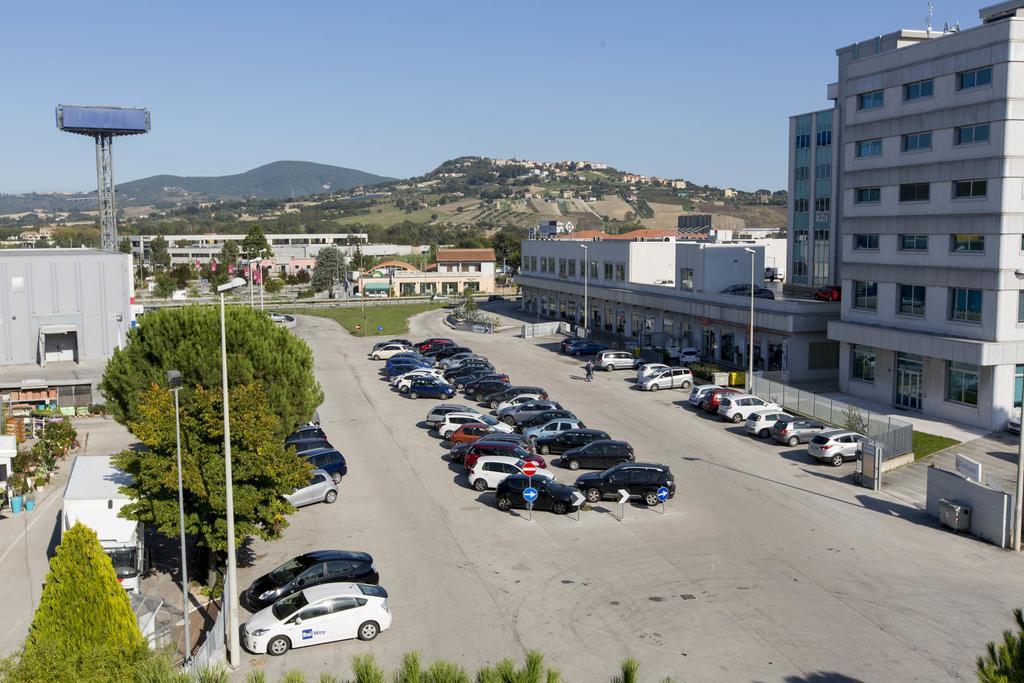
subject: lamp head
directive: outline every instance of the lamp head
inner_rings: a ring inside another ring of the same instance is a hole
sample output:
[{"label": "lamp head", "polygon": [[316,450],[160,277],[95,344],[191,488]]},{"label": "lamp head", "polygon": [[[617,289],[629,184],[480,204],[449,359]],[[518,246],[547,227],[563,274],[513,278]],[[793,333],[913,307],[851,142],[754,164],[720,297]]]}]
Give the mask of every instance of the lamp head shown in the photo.
[{"label": "lamp head", "polygon": [[1024,268],[1019,268],[1015,270],[1014,274],[1017,279],[1024,279]]},{"label": "lamp head", "polygon": [[753,249],[745,247],[744,250],[746,252],[750,254],[754,254],[757,252]]},{"label": "lamp head", "polygon": [[172,390],[176,390],[182,388],[183,384],[182,377],[180,371],[174,370],[168,370],[166,374],[169,387]]},{"label": "lamp head", "polygon": [[240,277],[235,277],[226,283],[217,287],[217,291],[221,293],[243,286],[247,284],[246,280]]}]

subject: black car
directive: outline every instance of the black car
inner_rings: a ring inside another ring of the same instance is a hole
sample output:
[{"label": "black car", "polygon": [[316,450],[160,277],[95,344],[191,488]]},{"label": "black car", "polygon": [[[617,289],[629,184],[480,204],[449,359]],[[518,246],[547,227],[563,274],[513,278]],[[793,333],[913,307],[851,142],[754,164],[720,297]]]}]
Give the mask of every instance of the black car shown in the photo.
[{"label": "black car", "polygon": [[550,436],[541,438],[536,441],[537,451],[544,455],[553,454],[561,454],[569,450],[583,446],[593,441],[611,439],[607,433],[597,429],[574,429]]},{"label": "black car", "polygon": [[639,498],[650,507],[656,505],[660,502],[657,496],[658,489],[665,486],[669,491],[669,498],[674,497],[676,487],[673,476],[668,465],[641,463],[621,463],[601,472],[587,473],[579,476],[575,483],[576,488],[583,492],[590,503],[596,503],[607,497],[618,498],[620,489],[625,489],[632,498]]},{"label": "black car", "polygon": [[265,575],[255,580],[245,592],[245,598],[251,611],[258,611],[282,598],[308,587],[330,583],[351,582],[379,584],[379,576],[372,557],[368,553],[336,550],[318,550],[294,558]]},{"label": "black car", "polygon": [[494,302],[505,301],[505,297],[501,295],[493,294],[487,297],[487,302]]},{"label": "black car", "polygon": [[520,429],[524,429],[545,424],[553,419],[562,418],[576,419],[576,416],[570,411],[562,409],[553,409],[534,414],[519,422],[515,426]]},{"label": "black car", "polygon": [[332,476],[333,481],[337,484],[347,473],[347,465],[344,456],[336,449],[328,447],[324,447],[300,452],[297,454],[306,459],[312,465],[314,469],[322,469]]},{"label": "black car", "polygon": [[502,390],[485,396],[484,401],[488,403],[491,408],[497,408],[498,405],[507,400],[523,394],[533,394],[542,399],[547,398],[547,393],[543,388],[532,386],[512,386]]},{"label": "black car", "polygon": [[294,432],[285,439],[285,444],[289,445],[296,441],[312,438],[322,438],[326,439],[326,435],[322,428],[318,425],[309,424],[305,424],[296,428]]},{"label": "black car", "polygon": [[447,379],[452,380],[479,374],[485,374],[494,371],[493,365],[488,362],[484,363],[463,365],[451,369],[445,370],[443,374]]},{"label": "black car", "polygon": [[307,451],[320,448],[331,448],[332,446],[326,438],[311,436],[312,437],[295,439],[284,445],[294,447],[297,452]]},{"label": "black car", "polygon": [[473,353],[470,348],[462,346],[447,346],[434,351],[433,349],[423,354],[432,358],[436,361],[439,361],[459,353]]},{"label": "black car", "polygon": [[487,380],[468,385],[464,388],[467,396],[471,396],[478,402],[484,402],[488,400],[491,395],[502,392],[512,386],[507,382],[496,380]]},{"label": "black car", "polygon": [[576,470],[580,468],[603,469],[625,462],[633,462],[635,458],[633,447],[625,441],[613,440],[596,440],[579,447],[568,450],[561,454],[561,464],[571,470]]},{"label": "black car", "polygon": [[470,375],[465,377],[456,379],[450,381],[455,385],[457,389],[465,389],[471,385],[477,385],[483,382],[490,381],[499,381],[507,384],[509,381],[509,375],[495,372],[493,368],[482,373]]},{"label": "black car", "polygon": [[568,348],[574,344],[578,342],[586,341],[582,338],[578,337],[569,337],[560,341],[560,351],[563,353],[568,353]]},{"label": "black car", "polygon": [[[564,514],[576,510],[579,506],[574,501],[575,488],[549,479],[537,477],[533,479],[532,485],[537,491],[538,495],[533,504],[533,509],[544,510],[550,510],[557,514]],[[531,483],[529,477],[519,474],[514,474],[508,476],[499,483],[496,489],[495,497],[498,508],[504,511],[508,511],[514,508],[526,508],[526,502],[523,496],[523,492]]]}]

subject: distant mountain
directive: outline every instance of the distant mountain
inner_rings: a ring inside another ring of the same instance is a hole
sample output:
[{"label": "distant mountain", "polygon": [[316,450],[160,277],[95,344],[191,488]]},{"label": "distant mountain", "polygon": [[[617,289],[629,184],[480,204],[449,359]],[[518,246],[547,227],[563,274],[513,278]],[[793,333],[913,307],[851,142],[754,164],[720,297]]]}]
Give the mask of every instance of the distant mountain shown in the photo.
[{"label": "distant mountain", "polygon": [[117,185],[118,204],[149,204],[161,201],[185,201],[251,198],[285,199],[387,182],[393,179],[353,169],[301,161],[276,161],[239,174],[208,177],[187,177],[171,175],[158,175]]}]

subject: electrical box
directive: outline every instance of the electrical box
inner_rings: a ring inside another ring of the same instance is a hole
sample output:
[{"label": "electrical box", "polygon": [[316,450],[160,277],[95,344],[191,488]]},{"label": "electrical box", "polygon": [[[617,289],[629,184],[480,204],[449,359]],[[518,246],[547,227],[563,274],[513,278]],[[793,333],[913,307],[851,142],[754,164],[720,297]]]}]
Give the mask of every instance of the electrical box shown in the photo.
[{"label": "electrical box", "polygon": [[971,508],[958,502],[944,499],[940,499],[939,504],[939,514],[940,524],[950,528],[955,532],[960,531],[969,531],[970,527]]}]

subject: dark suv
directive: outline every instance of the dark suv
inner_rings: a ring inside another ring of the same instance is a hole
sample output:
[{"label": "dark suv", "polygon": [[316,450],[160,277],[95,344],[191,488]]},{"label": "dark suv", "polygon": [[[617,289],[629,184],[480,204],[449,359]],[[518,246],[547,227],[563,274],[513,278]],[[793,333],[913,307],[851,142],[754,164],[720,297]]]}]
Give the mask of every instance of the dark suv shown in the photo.
[{"label": "dark suv", "polygon": [[469,353],[473,352],[470,348],[462,346],[445,346],[435,350],[432,349],[424,354],[436,361],[440,361],[451,356],[461,353]]},{"label": "dark suv", "polygon": [[305,424],[296,428],[294,432],[285,439],[285,444],[289,445],[296,441],[314,438],[322,438],[326,439],[326,434],[319,425]]},{"label": "dark suv", "polygon": [[553,480],[539,477],[532,479],[522,474],[512,474],[501,481],[496,488],[495,498],[498,508],[504,511],[509,511],[514,508],[525,508],[527,504],[522,494],[526,488],[532,485],[537,491],[538,495],[533,504],[533,508],[543,510],[548,509],[557,514],[563,514],[573,511],[578,507],[574,502],[573,494],[576,490],[571,486],[560,483]]},{"label": "dark suv", "polygon": [[494,379],[495,380],[486,380],[476,383],[470,384],[465,387],[466,396],[472,396],[478,402],[483,402],[488,395],[503,391],[511,386],[509,383]]},{"label": "dark suv", "polygon": [[610,439],[609,435],[602,431],[594,429],[573,429],[557,434],[541,438],[536,441],[536,447],[539,452],[545,455],[550,454],[561,454],[569,450],[583,446],[593,441]]},{"label": "dark suv", "polygon": [[320,448],[332,448],[331,443],[324,437],[311,436],[308,438],[303,438],[291,440],[286,442],[286,447],[294,447],[297,452],[302,452]]},{"label": "dark suv", "polygon": [[585,494],[588,502],[595,503],[606,497],[618,498],[620,489],[626,490],[632,498],[639,498],[650,507],[659,504],[657,492],[660,487],[668,488],[670,498],[674,497],[676,487],[673,476],[668,465],[641,463],[621,463],[601,472],[580,475],[574,485]]},{"label": "dark suv", "polygon": [[328,583],[351,582],[379,584],[379,576],[372,557],[368,553],[332,550],[320,550],[307,553],[294,558],[254,581],[245,592],[245,600],[254,611],[264,608],[282,598],[309,587]]},{"label": "dark suv", "polygon": [[340,483],[342,478],[347,474],[347,465],[344,456],[337,450],[333,448],[317,448],[315,449],[301,452],[297,454],[304,458],[312,465],[314,469],[321,469],[330,474],[335,484]]},{"label": "dark suv", "polygon": [[625,441],[611,440],[596,440],[579,447],[564,452],[561,457],[561,464],[571,470],[577,470],[581,468],[596,469],[604,469],[621,463],[634,461],[635,456],[633,447]]}]

